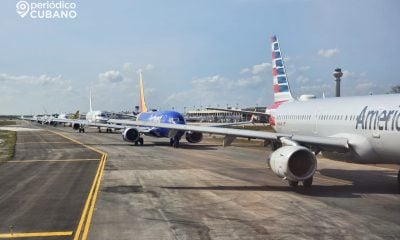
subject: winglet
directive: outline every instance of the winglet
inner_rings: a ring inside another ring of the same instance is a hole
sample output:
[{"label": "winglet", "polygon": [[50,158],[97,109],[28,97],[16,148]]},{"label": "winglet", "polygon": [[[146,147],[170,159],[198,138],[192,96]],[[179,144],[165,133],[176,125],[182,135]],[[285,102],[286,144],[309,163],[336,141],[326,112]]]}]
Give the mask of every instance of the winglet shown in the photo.
[{"label": "winglet", "polygon": [[147,107],[145,101],[143,85],[142,74],[142,73],[140,70],[139,77],[140,75],[140,79],[139,82],[140,80],[139,86],[140,84],[140,99],[139,108],[139,112],[147,112]]},{"label": "winglet", "polygon": [[278,39],[275,34],[271,38],[272,61],[272,70],[273,80],[274,102],[279,103],[291,100],[293,100],[293,96],[292,96],[289,84],[281,51]]}]

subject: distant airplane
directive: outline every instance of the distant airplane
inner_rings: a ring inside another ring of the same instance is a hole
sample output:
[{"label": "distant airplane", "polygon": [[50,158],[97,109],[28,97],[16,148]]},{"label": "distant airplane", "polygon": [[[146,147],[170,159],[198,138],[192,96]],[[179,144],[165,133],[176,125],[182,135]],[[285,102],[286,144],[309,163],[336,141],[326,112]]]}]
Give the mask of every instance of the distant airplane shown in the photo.
[{"label": "distant airplane", "polygon": [[[72,119],[71,117],[70,119],[66,118],[53,118],[51,121],[54,123],[69,123],[72,125],[73,129],[77,130],[80,132],[85,132],[85,127],[88,126],[94,126],[98,128],[100,133],[102,127],[94,125],[97,123],[106,123],[109,119],[109,115],[110,113],[106,111],[97,110],[93,110],[92,105],[92,94],[90,90],[89,103],[89,110],[90,111],[85,114],[81,114],[85,116],[85,119],[79,119],[80,115],[78,110],[75,114]],[[109,128],[107,128],[107,132],[109,132],[112,130]]]},{"label": "distant airplane", "polygon": [[33,116],[29,118],[22,116],[21,115],[21,119],[26,120],[32,121],[43,124],[57,125],[59,123],[58,120],[78,119],[79,119],[79,109],[76,113],[71,116],[68,115],[64,113],[49,115],[33,115]]},{"label": "distant airplane", "polygon": [[[207,133],[226,135],[225,139],[231,139],[235,137],[256,138],[271,141],[274,150],[268,159],[268,163],[274,173],[288,181],[290,186],[297,186],[300,180],[306,188],[312,185],[314,174],[317,168],[317,160],[315,155],[322,151],[344,153],[353,161],[361,163],[400,163],[400,149],[399,145],[400,135],[400,95],[398,94],[317,99],[302,101],[297,100],[292,96],[277,36],[272,36],[272,49],[274,104],[267,109],[270,116],[270,123],[276,132],[263,132],[247,130],[185,125],[178,121],[141,121],[113,120],[113,124],[144,126],[157,129],[168,129],[172,133],[184,131],[194,134]],[[400,170],[398,174],[399,188],[400,186]],[[131,136],[138,137],[136,133]]]}]

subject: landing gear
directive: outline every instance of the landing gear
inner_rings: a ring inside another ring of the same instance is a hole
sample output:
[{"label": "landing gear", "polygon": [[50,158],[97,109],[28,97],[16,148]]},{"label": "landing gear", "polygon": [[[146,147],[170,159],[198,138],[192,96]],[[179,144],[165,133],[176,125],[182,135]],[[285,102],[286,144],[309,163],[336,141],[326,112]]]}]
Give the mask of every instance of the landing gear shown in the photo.
[{"label": "landing gear", "polygon": [[288,180],[289,186],[293,187],[297,187],[298,185],[298,181],[294,181]]},{"label": "landing gear", "polygon": [[400,169],[398,172],[398,178],[397,176],[399,187],[400,189]]},{"label": "landing gear", "polygon": [[108,133],[112,133],[112,128],[107,128],[106,131]]},{"label": "landing gear", "polygon": [[135,146],[139,146],[137,145],[143,146],[144,142],[143,138],[141,137],[136,141],[134,142]]},{"label": "landing gear", "polygon": [[313,180],[313,176],[311,176],[311,177],[303,181],[303,186],[306,188],[308,188],[312,186]]},{"label": "landing gear", "polygon": [[174,138],[170,138],[170,146],[175,147],[173,148],[178,148],[179,147],[179,143],[180,139],[175,137]]},{"label": "landing gear", "polygon": [[397,176],[398,182],[398,191],[400,194],[400,169],[398,172],[398,178]]},{"label": "landing gear", "polygon": [[[311,176],[311,177],[303,181],[303,187],[306,188],[310,188],[312,186],[313,180],[313,176]],[[289,186],[293,187],[297,187],[299,183],[300,182],[296,181],[288,180]]]},{"label": "landing gear", "polygon": [[84,133],[85,131],[86,130],[82,127],[79,128],[79,133],[82,133],[80,132]]},{"label": "landing gear", "polygon": [[101,133],[101,129],[102,128],[98,127],[98,132]]}]

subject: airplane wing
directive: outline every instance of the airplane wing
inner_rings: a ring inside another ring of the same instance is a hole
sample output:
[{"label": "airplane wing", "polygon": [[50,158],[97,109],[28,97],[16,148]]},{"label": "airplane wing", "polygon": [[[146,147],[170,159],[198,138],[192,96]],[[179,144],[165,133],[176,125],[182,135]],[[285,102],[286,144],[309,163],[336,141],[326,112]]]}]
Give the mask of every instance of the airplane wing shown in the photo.
[{"label": "airplane wing", "polygon": [[[151,131],[154,127],[143,126],[139,126],[128,124],[113,123],[109,122],[110,123],[92,123],[88,124],[88,126],[97,127],[111,128],[114,129],[123,130],[129,128],[133,126],[141,133],[147,133]],[[130,121],[135,122],[137,121],[127,120],[123,120],[126,121]]]},{"label": "airplane wing", "polygon": [[[244,121],[242,122],[224,123],[188,123],[188,125],[197,126],[217,127],[235,126],[241,125],[245,125],[254,124],[254,121]],[[268,125],[270,124],[266,124],[264,125]]]},{"label": "airplane wing", "polygon": [[118,126],[121,128],[128,128],[129,126],[148,127],[163,128],[167,129],[176,130],[198,132],[207,133],[226,136],[228,138],[237,137],[261,139],[265,140],[276,141],[280,141],[281,138],[289,139],[296,142],[300,144],[317,147],[322,149],[349,150],[348,138],[331,137],[327,137],[309,136],[288,134],[282,133],[268,132],[249,130],[226,128],[203,126],[199,126],[179,124],[158,123],[150,122],[137,121],[123,120],[110,120],[108,126],[114,128],[114,126]]},{"label": "airplane wing", "polygon": [[271,115],[263,112],[249,111],[248,111],[232,109],[213,108],[205,108],[208,110],[215,110],[228,112],[232,112],[245,114],[252,115],[264,116],[268,116]]},{"label": "airplane wing", "polygon": [[21,120],[32,121],[37,121],[37,118],[29,117],[20,116],[22,117],[20,118]]}]

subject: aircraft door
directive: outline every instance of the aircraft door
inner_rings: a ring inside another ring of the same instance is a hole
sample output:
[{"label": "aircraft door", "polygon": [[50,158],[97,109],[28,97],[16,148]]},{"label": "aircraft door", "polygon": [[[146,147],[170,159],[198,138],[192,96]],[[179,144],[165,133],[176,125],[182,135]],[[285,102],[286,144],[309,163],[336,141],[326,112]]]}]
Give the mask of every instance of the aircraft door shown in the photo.
[{"label": "aircraft door", "polygon": [[313,131],[314,134],[318,134],[318,123],[319,111],[317,110],[314,115],[314,118]]}]

